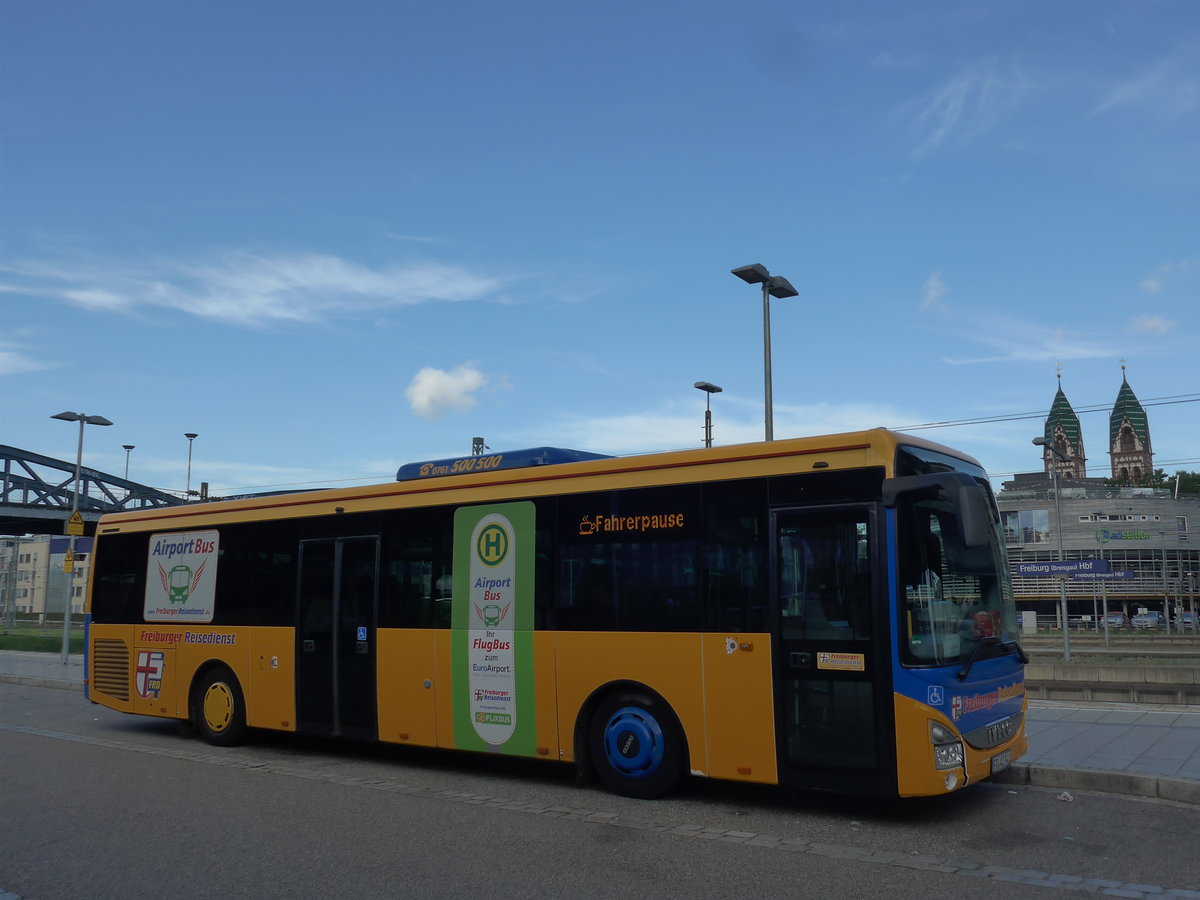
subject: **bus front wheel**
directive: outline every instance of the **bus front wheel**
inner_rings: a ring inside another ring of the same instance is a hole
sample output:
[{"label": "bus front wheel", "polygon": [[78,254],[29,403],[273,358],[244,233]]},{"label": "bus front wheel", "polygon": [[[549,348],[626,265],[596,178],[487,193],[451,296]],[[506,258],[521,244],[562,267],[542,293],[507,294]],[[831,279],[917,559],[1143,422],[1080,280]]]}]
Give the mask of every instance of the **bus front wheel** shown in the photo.
[{"label": "bus front wheel", "polygon": [[686,754],[681,729],[672,711],[663,701],[638,692],[619,692],[610,695],[599,704],[592,718],[589,736],[590,755],[599,778],[606,787],[621,795],[643,799],[651,799],[665,795],[677,786],[683,775]]},{"label": "bus front wheel", "polygon": [[196,685],[192,695],[191,712],[192,722],[203,739],[211,744],[219,746],[231,746],[241,742],[246,732],[244,698],[236,677],[226,668],[218,667],[208,671]]}]

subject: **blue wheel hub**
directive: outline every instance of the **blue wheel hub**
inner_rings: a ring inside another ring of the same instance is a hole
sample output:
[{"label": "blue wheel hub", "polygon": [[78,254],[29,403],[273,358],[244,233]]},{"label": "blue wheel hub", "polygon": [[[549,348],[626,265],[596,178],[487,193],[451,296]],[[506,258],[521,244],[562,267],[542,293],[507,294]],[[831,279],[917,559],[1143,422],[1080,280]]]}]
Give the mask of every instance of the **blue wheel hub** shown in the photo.
[{"label": "blue wheel hub", "polygon": [[604,731],[604,750],[607,761],[615,771],[626,778],[639,779],[650,777],[661,768],[665,752],[664,733],[655,718],[645,710],[637,707],[626,707],[616,711],[607,721]]}]

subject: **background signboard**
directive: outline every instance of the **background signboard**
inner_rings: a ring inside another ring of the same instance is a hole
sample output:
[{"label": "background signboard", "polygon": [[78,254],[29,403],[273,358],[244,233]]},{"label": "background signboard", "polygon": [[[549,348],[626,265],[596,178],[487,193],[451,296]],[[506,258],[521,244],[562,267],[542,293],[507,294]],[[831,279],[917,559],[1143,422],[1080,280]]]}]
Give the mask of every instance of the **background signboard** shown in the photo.
[{"label": "background signboard", "polygon": [[1087,560],[1074,560],[1016,563],[1016,575],[1022,577],[1054,577],[1073,576],[1083,573],[1104,573],[1109,571],[1109,561],[1101,559],[1091,559]]}]

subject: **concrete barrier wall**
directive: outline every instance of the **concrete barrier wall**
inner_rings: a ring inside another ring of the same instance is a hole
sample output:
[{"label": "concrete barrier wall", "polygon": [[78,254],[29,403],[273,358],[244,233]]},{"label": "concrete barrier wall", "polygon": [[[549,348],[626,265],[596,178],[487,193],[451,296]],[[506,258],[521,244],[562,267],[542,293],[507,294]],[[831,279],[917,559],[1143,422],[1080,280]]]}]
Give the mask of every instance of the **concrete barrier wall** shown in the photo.
[{"label": "concrete barrier wall", "polygon": [[1025,670],[1026,685],[1030,697],[1045,699],[1200,705],[1200,669],[1182,666],[1156,666],[1060,665],[1030,663]]}]

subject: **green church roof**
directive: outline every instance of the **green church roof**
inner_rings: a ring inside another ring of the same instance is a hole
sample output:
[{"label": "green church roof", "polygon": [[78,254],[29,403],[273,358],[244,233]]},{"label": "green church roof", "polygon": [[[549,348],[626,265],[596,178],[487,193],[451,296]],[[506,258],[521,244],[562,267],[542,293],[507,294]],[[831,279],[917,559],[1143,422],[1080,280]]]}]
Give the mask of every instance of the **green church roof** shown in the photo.
[{"label": "green church roof", "polygon": [[1080,421],[1062,390],[1061,381],[1051,407],[1049,415],[1045,422],[1044,438],[1048,441],[1052,441],[1056,424],[1060,426],[1078,455],[1082,456],[1082,441]]},{"label": "green church roof", "polygon": [[1128,384],[1123,373],[1123,382],[1119,392],[1110,417],[1110,427],[1109,448],[1115,443],[1123,419],[1127,417],[1135,433],[1146,449],[1150,449],[1150,444],[1147,414]]}]

